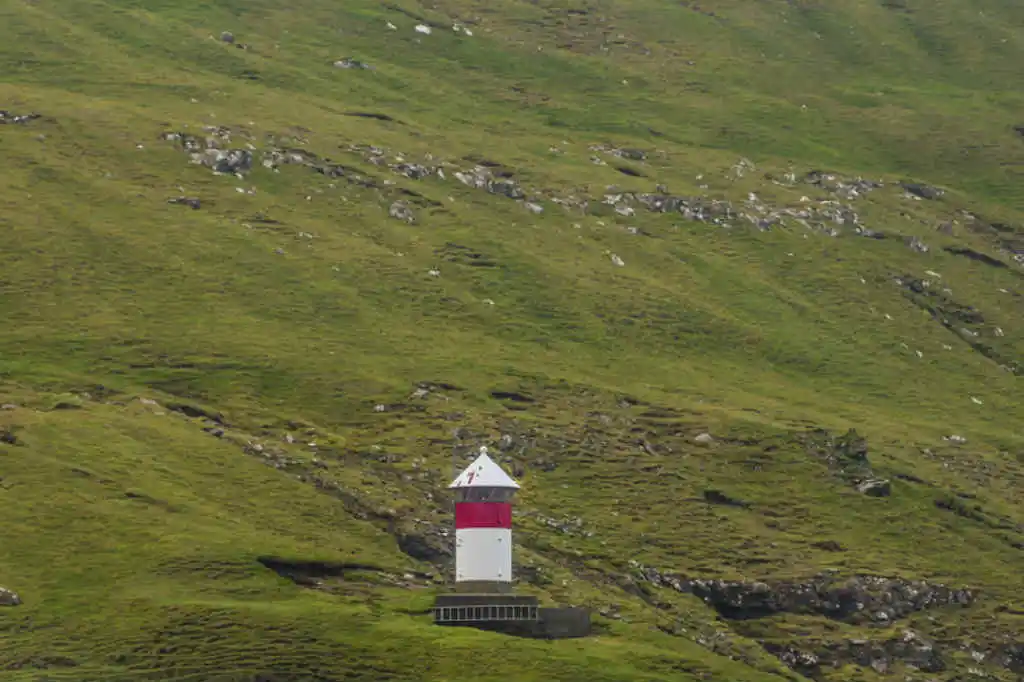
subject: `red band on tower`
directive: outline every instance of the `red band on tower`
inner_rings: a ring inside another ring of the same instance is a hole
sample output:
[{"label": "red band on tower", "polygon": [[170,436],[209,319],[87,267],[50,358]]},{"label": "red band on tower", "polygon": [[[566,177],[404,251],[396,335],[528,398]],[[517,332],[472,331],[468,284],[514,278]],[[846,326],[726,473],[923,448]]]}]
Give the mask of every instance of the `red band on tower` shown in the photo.
[{"label": "red band on tower", "polygon": [[502,503],[462,502],[455,505],[455,515],[456,529],[481,528],[511,528],[512,507],[511,503]]}]

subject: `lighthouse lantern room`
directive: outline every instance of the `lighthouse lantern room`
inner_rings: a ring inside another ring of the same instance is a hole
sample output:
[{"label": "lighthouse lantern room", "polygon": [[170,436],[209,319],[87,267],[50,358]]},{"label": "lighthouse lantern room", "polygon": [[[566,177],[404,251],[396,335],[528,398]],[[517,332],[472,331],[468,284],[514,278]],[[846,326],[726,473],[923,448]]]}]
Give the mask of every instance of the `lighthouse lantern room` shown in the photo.
[{"label": "lighthouse lantern room", "polygon": [[520,486],[490,458],[484,445],[479,455],[449,486],[455,493],[456,559],[455,576],[456,588],[460,591],[487,592],[504,592],[512,590],[512,539],[511,534],[512,498]]}]

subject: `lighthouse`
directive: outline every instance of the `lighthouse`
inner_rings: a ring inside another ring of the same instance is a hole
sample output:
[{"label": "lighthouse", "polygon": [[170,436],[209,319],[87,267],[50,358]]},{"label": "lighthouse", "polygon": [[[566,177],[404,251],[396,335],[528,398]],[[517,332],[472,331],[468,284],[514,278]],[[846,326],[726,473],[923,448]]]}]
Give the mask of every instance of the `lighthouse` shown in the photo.
[{"label": "lighthouse", "polygon": [[512,498],[520,486],[489,457],[486,446],[482,446],[478,456],[449,486],[455,494],[455,581],[457,590],[480,592],[507,592],[511,590],[512,578],[512,535],[511,530]]},{"label": "lighthouse", "polygon": [[453,626],[468,626],[530,637],[557,638],[586,636],[590,631],[590,616],[587,608],[540,608],[537,595],[514,593],[512,579],[512,499],[520,486],[489,457],[486,445],[482,446],[476,459],[448,485],[455,498],[455,584],[453,593],[436,595],[433,611],[435,624]]}]

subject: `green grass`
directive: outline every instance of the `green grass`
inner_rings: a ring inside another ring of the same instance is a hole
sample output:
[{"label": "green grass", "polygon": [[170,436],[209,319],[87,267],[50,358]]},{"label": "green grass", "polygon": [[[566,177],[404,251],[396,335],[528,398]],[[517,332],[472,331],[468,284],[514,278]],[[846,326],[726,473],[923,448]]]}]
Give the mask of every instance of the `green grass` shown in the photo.
[{"label": "green grass", "polygon": [[[0,126],[0,397],[0,428],[18,441],[0,446],[0,585],[18,592],[25,604],[0,610],[0,680],[596,680],[797,679],[757,643],[892,639],[911,626],[952,651],[968,639],[981,649],[1020,635],[1024,469],[1020,381],[905,297],[894,276],[920,277],[985,320],[970,326],[1004,363],[1024,358],[1024,272],[1000,246],[1024,232],[1021,119],[1024,8],[1006,0],[792,3],[727,0],[705,7],[650,2],[536,3],[377,3],[40,0],[0,8],[0,108],[45,118]],[[426,610],[448,573],[402,552],[396,537],[449,523],[453,429],[460,427],[463,450],[514,435],[508,464],[522,471],[516,537],[522,591],[594,609],[598,633],[585,641],[539,642],[431,626]],[[971,585],[984,596],[970,609],[926,613],[877,631],[792,614],[746,623],[726,621],[697,599],[661,589],[645,601],[621,585],[630,561],[693,577],[803,580],[827,568]],[[867,227],[925,241],[931,251],[917,254],[898,238],[830,237],[794,222],[762,233],[742,219],[728,228],[640,210],[629,218],[599,203],[608,191],[669,192],[794,208],[834,197],[813,186],[769,181],[815,169],[885,180],[886,186],[852,202]],[[800,443],[809,427],[865,433],[875,474],[893,480],[891,497],[862,496]],[[231,145],[257,147],[255,169],[243,179],[212,175],[159,135],[210,125],[236,129]],[[454,180],[473,158],[502,163],[532,195],[590,198],[588,213],[545,201],[542,215]],[[287,164],[276,174],[258,163],[271,135],[373,178],[369,188]],[[258,563],[265,556],[356,564],[369,569],[326,590],[303,589]],[[408,179],[347,150],[352,144],[377,146],[413,162],[451,162],[446,178]],[[944,187],[936,202],[904,199],[899,180]],[[202,431],[213,423],[170,408],[179,403],[221,415],[223,439]],[[963,656],[938,675],[899,670],[913,679],[952,679],[976,663]],[[751,504],[750,509],[706,505],[703,490],[718,489]],[[387,217],[403,188],[418,220],[411,225]],[[596,144],[645,149],[642,163],[590,150]],[[868,667],[823,672],[825,680],[886,678]],[[1009,263],[1001,269],[943,250],[966,247]],[[586,532],[561,533],[541,518],[570,519]],[[165,202],[183,193],[203,200],[198,211]],[[343,56],[369,62],[373,71],[332,67]],[[480,254],[495,267],[472,266],[452,244]],[[1004,230],[972,230],[965,209]],[[419,382],[454,385],[410,399]],[[532,402],[500,401],[492,391],[523,392]],[[738,179],[729,170],[742,157],[757,167]],[[981,666],[998,680],[1014,674],[990,661]],[[709,448],[692,442],[704,430],[719,439]],[[247,51],[216,40],[227,29]],[[953,495],[959,513],[934,504]],[[473,36],[448,29],[458,19]]]}]

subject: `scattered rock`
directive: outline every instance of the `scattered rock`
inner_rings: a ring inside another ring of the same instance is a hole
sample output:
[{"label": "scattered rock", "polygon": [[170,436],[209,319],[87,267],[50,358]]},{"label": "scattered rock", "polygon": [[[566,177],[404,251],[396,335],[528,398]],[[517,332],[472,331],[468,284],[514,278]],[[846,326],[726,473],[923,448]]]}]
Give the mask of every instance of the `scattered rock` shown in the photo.
[{"label": "scattered rock", "polygon": [[344,69],[356,69],[373,70],[372,66],[366,63],[350,58],[344,58],[333,63],[333,67]]},{"label": "scattered rock", "polygon": [[564,517],[560,519],[553,518],[540,513],[524,514],[524,515],[537,519],[540,523],[563,534],[581,537],[592,537],[595,533],[585,529],[583,519],[579,517]]},{"label": "scattered rock", "polygon": [[0,110],[0,125],[9,124],[24,124],[42,117],[42,115],[37,113],[19,114],[4,110]]},{"label": "scattered rock", "polygon": [[918,238],[911,236],[913,237],[908,237],[904,240],[908,247],[919,253],[928,253],[930,249],[925,243]]},{"label": "scattered rock", "polygon": [[891,486],[889,480],[879,479],[869,479],[857,485],[858,491],[869,496],[878,497],[888,497],[891,493]]},{"label": "scattered rock", "polygon": [[[852,178],[846,178],[836,173],[817,170],[811,170],[803,178],[803,182],[814,186],[847,200],[858,198],[884,186],[883,182],[864,179],[860,177]],[[788,179],[795,180],[795,176],[791,175]]]},{"label": "scattered rock", "polygon": [[0,443],[11,445],[19,445],[19,439],[11,427],[0,427]]},{"label": "scattered rock", "polygon": [[182,196],[166,200],[168,204],[174,204],[185,205],[195,210],[200,209],[201,203],[198,198],[194,198]]},{"label": "scattered rock", "polygon": [[748,172],[752,172],[756,170],[755,164],[748,159],[744,158],[740,158],[730,169],[731,176],[738,179],[745,176]]},{"label": "scattered rock", "polygon": [[715,440],[711,434],[705,432],[697,435],[694,439],[695,443],[707,445],[713,443]]},{"label": "scattered rock", "polygon": [[946,664],[937,645],[914,632],[907,630],[899,637],[880,641],[856,640],[824,644],[813,652],[803,651],[790,645],[765,644],[765,649],[774,654],[786,665],[796,671],[815,678],[818,670],[823,667],[837,668],[850,664],[872,669],[879,674],[885,674],[899,664],[928,673],[937,673],[946,670]]},{"label": "scattered rock", "polygon": [[910,195],[929,200],[934,200],[939,198],[945,194],[944,190],[920,183],[901,183],[901,187]]},{"label": "scattered rock", "polygon": [[826,430],[820,429],[812,432],[809,436],[807,442],[808,449],[824,457],[829,464],[844,473],[867,474],[869,470],[867,441],[856,430],[851,428],[843,436],[837,436]]},{"label": "scattered rock", "polygon": [[975,596],[970,589],[954,589],[920,580],[916,581],[872,576],[857,576],[844,581],[830,575],[819,576],[808,582],[737,582],[721,580],[686,579],[669,576],[648,570],[647,579],[678,591],[691,593],[701,598],[723,616],[730,619],[746,619],[766,617],[777,613],[812,614],[852,623],[887,623],[927,609],[955,605],[965,606],[974,602]]},{"label": "scattered rock", "polygon": [[730,496],[721,491],[710,489],[703,492],[704,500],[710,504],[716,504],[748,509],[752,506],[748,503]]},{"label": "scattered rock", "polygon": [[[836,200],[825,200],[813,204],[808,198],[797,208],[769,206],[753,196],[740,211],[731,201],[703,197],[680,197],[668,195],[663,185],[659,185],[657,191],[651,194],[611,191],[601,199],[575,195],[555,196],[548,190],[542,191],[545,198],[567,209],[590,213],[601,204],[609,205],[619,215],[630,216],[639,208],[661,213],[678,213],[685,219],[725,227],[743,221],[765,231],[791,220],[807,229],[836,237],[841,226],[850,226],[855,233],[876,238],[886,238],[884,233],[868,229],[860,224],[861,217],[853,207]],[[512,177],[512,172],[501,168],[501,164],[478,158],[470,158],[478,164],[470,169],[452,169],[451,174],[464,185],[541,207],[539,200],[527,197],[531,194]],[[386,150],[370,145],[349,145],[350,151],[361,153],[367,161],[379,166],[386,166],[395,172],[416,180],[429,177],[448,178],[443,167],[452,167],[449,163],[413,164],[405,160],[403,155],[397,155],[395,163],[388,163]],[[838,199],[851,200],[883,185],[879,182],[859,178],[849,179],[812,170],[806,180],[832,192]],[[593,145],[590,150],[610,153],[639,162],[647,157],[641,150],[618,149],[605,145]],[[743,159],[733,169],[742,174],[754,169],[753,165]],[[787,176],[787,183],[796,183],[796,177],[792,173]],[[592,157],[596,163],[605,164],[599,157]]]},{"label": "scattered rock", "polygon": [[244,149],[233,149],[223,150],[213,148],[191,154],[192,163],[200,164],[212,169],[214,173],[227,174],[243,174],[252,169],[253,155],[251,151]]},{"label": "scattered rock", "polygon": [[974,350],[1003,367],[1012,374],[1024,374],[1024,365],[1018,360],[1006,354],[997,344],[991,345],[981,338],[981,334],[978,328],[986,322],[982,313],[972,306],[962,304],[952,299],[950,290],[933,287],[931,280],[923,280],[907,275],[893,278],[896,284],[904,289],[904,295],[920,308],[929,313],[934,320],[950,331],[955,333]]},{"label": "scattered rock", "polygon": [[9,607],[18,606],[22,604],[20,597],[12,591],[2,587],[0,587],[0,607]]},{"label": "scattered rock", "polygon": [[492,194],[499,195],[516,200],[522,200],[526,198],[526,193],[515,180],[507,177],[495,178],[491,170],[484,166],[477,166],[471,170],[455,171],[454,176],[463,184],[474,188],[483,189]]},{"label": "scattered rock", "polygon": [[770,643],[764,643],[765,649],[776,656],[783,664],[792,669],[804,674],[815,673],[820,666],[819,658],[815,654],[803,651],[791,645],[786,645],[782,646]]},{"label": "scattered rock", "polygon": [[643,150],[632,148],[624,148],[622,149],[616,149],[612,150],[613,154],[621,158],[636,161],[645,161],[648,155]]},{"label": "scattered rock", "polygon": [[398,220],[411,224],[415,222],[415,217],[411,209],[404,202],[396,201],[389,207],[389,216]]},{"label": "scattered rock", "polygon": [[999,646],[990,654],[992,659],[999,664],[1013,672],[1019,674],[1024,674],[1024,640],[1012,643],[1004,644]]}]

